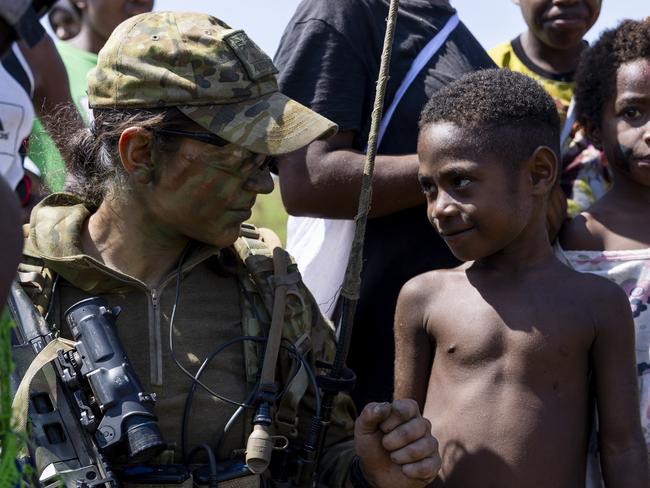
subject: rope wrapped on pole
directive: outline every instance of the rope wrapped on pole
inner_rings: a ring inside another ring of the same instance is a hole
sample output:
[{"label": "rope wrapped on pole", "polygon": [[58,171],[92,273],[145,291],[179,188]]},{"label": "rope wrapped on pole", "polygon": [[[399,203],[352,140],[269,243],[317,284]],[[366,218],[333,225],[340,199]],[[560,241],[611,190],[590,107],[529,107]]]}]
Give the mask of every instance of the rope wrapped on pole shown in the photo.
[{"label": "rope wrapped on pole", "polygon": [[387,20],[387,26],[384,41],[373,109],[371,117],[371,123],[367,149],[363,172],[358,209],[355,219],[355,231],[348,263],[341,292],[339,331],[339,340],[336,357],[332,369],[333,373],[344,368],[348,353],[351,339],[355,311],[360,292],[364,242],[367,218],[370,208],[372,196],[372,183],[378,142],[378,138],[388,79],[393,40],[399,4],[399,0],[391,0]]},{"label": "rope wrapped on pole", "polygon": [[361,275],[363,256],[363,249],[367,217],[370,209],[372,194],[372,181],[376,155],[379,130],[383,109],[387,84],[389,77],[389,69],[398,8],[400,0],[391,0],[387,21],[387,26],[384,41],[373,109],[371,116],[371,123],[362,179],[358,208],[355,218],[355,231],[348,263],[341,291],[342,296],[351,300],[358,300],[361,281]]},{"label": "rope wrapped on pole", "polygon": [[317,484],[320,457],[324,444],[334,404],[334,400],[339,392],[352,390],[356,375],[345,367],[351,339],[355,312],[360,291],[364,241],[366,225],[372,197],[372,181],[379,134],[390,64],[399,0],[391,0],[387,18],[387,26],[385,34],[377,83],[367,150],[363,171],[358,208],[355,218],[355,230],[349,259],[341,291],[340,303],[339,336],[335,358],[331,365],[319,364],[329,369],[328,375],[318,377],[318,383],[323,393],[321,416],[313,418],[309,437],[304,446],[302,480],[311,475],[313,487]]}]

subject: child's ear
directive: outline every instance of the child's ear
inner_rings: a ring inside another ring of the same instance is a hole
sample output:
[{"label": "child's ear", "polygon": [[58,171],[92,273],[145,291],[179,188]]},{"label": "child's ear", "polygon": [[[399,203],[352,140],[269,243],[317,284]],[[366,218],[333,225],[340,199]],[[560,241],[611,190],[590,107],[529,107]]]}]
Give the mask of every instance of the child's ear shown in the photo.
[{"label": "child's ear", "polygon": [[154,164],[151,157],[151,132],[141,127],[129,127],[122,132],[118,144],[118,149],[123,166],[126,172],[140,184],[147,184],[151,182],[153,178],[153,174]]},{"label": "child's ear", "polygon": [[534,152],[527,162],[530,178],[531,187],[533,195],[544,195],[548,193],[556,182],[558,167],[558,160],[553,150],[546,146],[540,146]]}]

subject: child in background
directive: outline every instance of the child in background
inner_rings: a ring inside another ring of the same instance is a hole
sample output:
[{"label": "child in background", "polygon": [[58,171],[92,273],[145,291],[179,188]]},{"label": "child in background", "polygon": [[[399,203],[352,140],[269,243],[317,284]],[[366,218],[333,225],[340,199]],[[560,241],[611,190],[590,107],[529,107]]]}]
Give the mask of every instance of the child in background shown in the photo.
[{"label": "child in background", "polygon": [[560,236],[561,247],[557,251],[576,270],[606,277],[620,285],[626,293],[633,313],[636,332],[636,358],[640,397],[641,422],[647,446],[650,454],[650,310],[650,228],[648,214],[650,199],[650,17],[642,21],[625,20],[616,28],[604,32],[600,38],[584,55],[577,74],[576,101],[577,115],[588,131],[590,139],[603,150],[610,164],[614,182],[612,189],[588,210],[575,218],[565,226]]},{"label": "child in background", "polygon": [[566,121],[575,86],[575,73],[581,53],[588,47],[583,37],[596,21],[600,13],[602,0],[515,0],[529,29],[513,40],[494,47],[488,52],[498,66],[525,74],[539,81],[555,102],[561,121],[563,139],[562,150],[562,187],[568,198],[568,215],[573,216],[586,209],[606,192],[609,186],[609,174],[605,161],[578,127],[572,127],[573,120]]},{"label": "child in background", "polygon": [[562,124],[566,117],[575,86],[574,76],[582,51],[587,48],[587,44],[582,38],[597,20],[600,13],[601,0],[562,1],[552,0],[515,0],[529,29],[511,41],[496,46],[488,52],[498,66],[525,74],[539,81],[556,103]]},{"label": "child in background", "polygon": [[[153,10],[153,0],[136,0],[132,1],[118,0],[65,0],[53,10],[53,15],[49,17],[52,29],[63,38],[67,37],[66,42],[57,42],[57,49],[67,71],[72,98],[85,124],[89,124],[92,119],[92,114],[87,101],[87,90],[86,75],[97,64],[97,54],[104,44],[115,27],[125,20],[135,15]],[[63,190],[67,174],[65,164],[52,140],[44,130],[41,120],[36,119],[29,141],[29,156],[39,168],[44,182],[50,191],[57,192]],[[65,9],[69,15],[65,16],[60,15],[61,9]]]},{"label": "child in background", "polygon": [[432,433],[439,439],[443,465],[434,487],[571,488],[584,486],[588,439],[592,416],[594,390],[601,423],[602,463],[608,487],[648,488],[648,467],[638,415],[633,324],[626,297],[618,287],[604,279],[571,270],[554,257],[546,231],[546,201],[555,184],[559,146],[559,118],[552,100],[532,78],[505,70],[483,70],[465,76],[436,93],[422,112],[418,145],[420,182],[427,199],[429,218],[456,257],[468,263],[456,269],[432,271],[410,280],[401,291],[395,319],[396,351],[395,397],[415,398],[432,424]]}]

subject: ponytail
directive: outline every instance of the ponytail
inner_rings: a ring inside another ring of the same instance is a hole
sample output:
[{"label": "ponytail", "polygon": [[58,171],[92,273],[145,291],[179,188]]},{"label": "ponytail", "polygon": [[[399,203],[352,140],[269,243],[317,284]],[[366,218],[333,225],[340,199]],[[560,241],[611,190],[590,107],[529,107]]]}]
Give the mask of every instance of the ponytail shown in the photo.
[{"label": "ponytail", "polygon": [[[172,107],[163,109],[146,109],[114,110],[110,109],[94,110],[95,117],[90,127],[69,131],[65,137],[66,127],[57,126],[54,137],[57,141],[68,173],[64,190],[79,195],[91,208],[97,208],[107,196],[128,189],[128,176],[121,162],[118,147],[119,138],[126,128],[136,126],[147,128],[162,127],[182,124],[188,120],[181,112]],[[178,148],[174,141],[156,139],[156,154],[173,154]],[[72,107],[66,107],[60,110],[76,110]],[[64,115],[60,120],[69,120]]]}]

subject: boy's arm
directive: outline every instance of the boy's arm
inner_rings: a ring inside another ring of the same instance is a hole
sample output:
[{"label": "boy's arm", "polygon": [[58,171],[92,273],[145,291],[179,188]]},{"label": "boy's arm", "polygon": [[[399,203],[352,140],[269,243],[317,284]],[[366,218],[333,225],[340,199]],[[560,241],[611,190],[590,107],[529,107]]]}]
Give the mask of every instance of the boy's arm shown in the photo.
[{"label": "boy's arm", "polygon": [[[394,395],[395,399],[406,398],[411,398],[416,400],[421,410],[424,408],[428,383],[433,357],[432,339],[427,332],[424,317],[424,312],[428,304],[425,296],[431,296],[422,292],[424,280],[416,277],[403,286],[399,296],[396,309],[394,333],[395,337],[395,384]],[[428,285],[423,288],[428,290]]]},{"label": "boy's arm", "polygon": [[650,487],[650,478],[646,448],[640,424],[639,404],[634,343],[634,326],[627,297],[619,287],[607,282],[601,303],[594,342],[592,348],[592,356],[599,421],[599,436],[602,470],[607,487],[646,488]]}]

